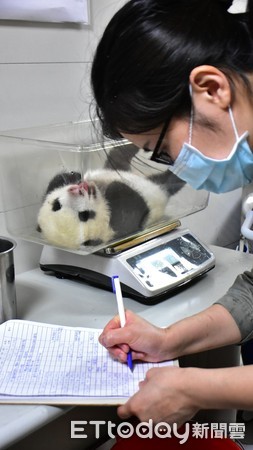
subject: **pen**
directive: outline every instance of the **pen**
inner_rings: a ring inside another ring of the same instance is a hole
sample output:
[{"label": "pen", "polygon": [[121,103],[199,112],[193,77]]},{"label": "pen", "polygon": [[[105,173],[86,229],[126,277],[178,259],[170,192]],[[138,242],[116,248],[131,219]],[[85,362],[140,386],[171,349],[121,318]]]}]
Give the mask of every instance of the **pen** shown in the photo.
[{"label": "pen", "polygon": [[[126,322],[125,311],[124,307],[122,294],[119,277],[117,276],[113,276],[112,278],[112,282],[113,292],[115,293],[117,301],[118,310],[120,321],[121,328],[122,327],[124,327]],[[133,371],[133,364],[131,351],[129,351],[127,355],[127,364],[131,371]]]}]

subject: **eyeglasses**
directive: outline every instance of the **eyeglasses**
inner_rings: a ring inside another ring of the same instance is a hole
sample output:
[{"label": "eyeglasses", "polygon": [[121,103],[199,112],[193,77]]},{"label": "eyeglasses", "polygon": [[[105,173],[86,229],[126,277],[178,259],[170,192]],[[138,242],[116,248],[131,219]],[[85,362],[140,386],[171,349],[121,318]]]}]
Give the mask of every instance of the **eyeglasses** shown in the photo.
[{"label": "eyeglasses", "polygon": [[167,119],[163,127],[157,142],[154,150],[150,159],[151,160],[160,163],[168,165],[173,165],[174,162],[171,157],[168,153],[162,150],[160,152],[160,148],[163,140],[168,128],[171,119]]}]

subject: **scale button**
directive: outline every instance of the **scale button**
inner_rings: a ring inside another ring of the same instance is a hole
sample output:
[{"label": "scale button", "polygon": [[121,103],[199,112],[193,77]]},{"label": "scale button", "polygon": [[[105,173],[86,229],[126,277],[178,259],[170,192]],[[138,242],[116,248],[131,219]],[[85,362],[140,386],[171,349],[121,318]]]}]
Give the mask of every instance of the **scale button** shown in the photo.
[{"label": "scale button", "polygon": [[150,287],[154,287],[154,285],[148,280],[147,279],[146,284]]}]

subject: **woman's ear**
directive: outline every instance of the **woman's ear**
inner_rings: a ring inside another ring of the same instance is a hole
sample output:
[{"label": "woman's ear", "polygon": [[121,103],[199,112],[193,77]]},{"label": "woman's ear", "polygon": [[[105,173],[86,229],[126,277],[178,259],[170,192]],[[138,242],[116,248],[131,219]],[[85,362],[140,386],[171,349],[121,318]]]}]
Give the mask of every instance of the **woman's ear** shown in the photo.
[{"label": "woman's ear", "polygon": [[227,109],[231,103],[231,90],[229,82],[225,74],[215,67],[207,65],[203,65],[195,68],[191,71],[190,76],[190,83],[192,88],[192,92],[195,98],[196,94],[201,97],[202,101],[206,101],[210,102],[219,106],[223,109]]}]

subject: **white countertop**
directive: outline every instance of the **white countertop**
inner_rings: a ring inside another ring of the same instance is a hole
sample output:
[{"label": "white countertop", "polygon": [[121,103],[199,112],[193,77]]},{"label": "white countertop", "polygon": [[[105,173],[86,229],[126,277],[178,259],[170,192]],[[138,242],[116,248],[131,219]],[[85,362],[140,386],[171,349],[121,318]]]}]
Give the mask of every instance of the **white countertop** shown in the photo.
[{"label": "white countertop", "polygon": [[[18,317],[24,319],[63,325],[102,328],[117,312],[115,297],[111,292],[99,289],[74,280],[58,279],[53,276],[47,275],[39,269],[22,273],[16,277]],[[211,304],[226,292],[238,274],[246,270],[250,270],[253,265],[253,255],[246,254],[218,247],[210,246],[216,257],[216,267],[193,283],[188,285],[183,289],[175,293],[167,300],[152,306],[144,305],[128,298],[124,298],[125,307],[131,309],[156,325],[165,326],[202,310]],[[5,448],[48,422],[65,413],[70,408],[40,405],[0,405],[0,450]]]}]

